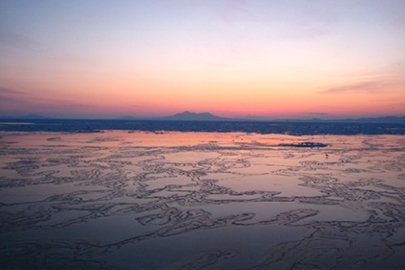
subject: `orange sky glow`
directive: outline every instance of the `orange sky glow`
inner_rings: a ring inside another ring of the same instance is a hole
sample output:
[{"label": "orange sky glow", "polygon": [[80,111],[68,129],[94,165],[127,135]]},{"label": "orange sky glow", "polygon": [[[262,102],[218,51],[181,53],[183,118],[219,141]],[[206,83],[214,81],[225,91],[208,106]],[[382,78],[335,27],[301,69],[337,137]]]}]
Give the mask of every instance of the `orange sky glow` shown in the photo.
[{"label": "orange sky glow", "polygon": [[171,115],[186,110],[197,112],[209,112],[223,117],[304,118],[322,118],[405,115],[405,1],[356,1],[225,1],[121,1],[87,2],[75,1],[0,1],[1,26],[0,31],[0,116],[21,116],[31,113],[64,118],[113,118],[127,115],[142,117]]}]

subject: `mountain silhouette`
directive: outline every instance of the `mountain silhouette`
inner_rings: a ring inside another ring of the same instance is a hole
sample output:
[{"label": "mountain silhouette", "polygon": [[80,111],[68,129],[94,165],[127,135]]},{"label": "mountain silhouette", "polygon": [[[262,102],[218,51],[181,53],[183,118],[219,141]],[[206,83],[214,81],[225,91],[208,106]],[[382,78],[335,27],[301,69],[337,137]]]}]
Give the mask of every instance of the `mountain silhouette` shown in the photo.
[{"label": "mountain silhouette", "polygon": [[208,112],[200,113],[196,113],[187,111],[183,111],[185,112],[175,114],[175,115],[164,117],[159,118],[159,120],[168,120],[187,121],[218,121],[225,120],[227,119],[216,116]]}]

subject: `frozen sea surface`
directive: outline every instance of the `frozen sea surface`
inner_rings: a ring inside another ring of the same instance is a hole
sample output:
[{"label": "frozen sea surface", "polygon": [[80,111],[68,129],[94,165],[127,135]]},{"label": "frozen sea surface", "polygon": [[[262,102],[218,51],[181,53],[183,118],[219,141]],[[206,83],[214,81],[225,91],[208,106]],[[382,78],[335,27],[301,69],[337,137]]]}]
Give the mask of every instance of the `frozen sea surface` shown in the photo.
[{"label": "frozen sea surface", "polygon": [[403,256],[405,249],[405,137],[396,135],[318,136],[294,136],[270,134],[265,135],[240,133],[144,132],[107,131],[99,133],[34,133],[0,132],[0,268],[83,268],[178,269],[222,269],[385,268],[403,268]]}]

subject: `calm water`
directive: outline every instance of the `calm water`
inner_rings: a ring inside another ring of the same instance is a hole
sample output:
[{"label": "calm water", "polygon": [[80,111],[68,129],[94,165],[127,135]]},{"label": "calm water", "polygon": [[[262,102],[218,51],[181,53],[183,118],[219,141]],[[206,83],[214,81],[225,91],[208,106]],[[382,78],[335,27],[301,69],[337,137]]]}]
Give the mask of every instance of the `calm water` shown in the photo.
[{"label": "calm water", "polygon": [[[294,136],[270,134],[165,132],[155,133],[116,131],[107,131],[102,133],[20,133],[4,132],[0,134],[0,262],[1,268],[92,268],[191,269],[346,268],[402,268],[405,247],[405,137],[392,135],[322,136]],[[324,143],[329,146],[321,148],[282,146],[278,144],[297,145],[304,142]]]}]

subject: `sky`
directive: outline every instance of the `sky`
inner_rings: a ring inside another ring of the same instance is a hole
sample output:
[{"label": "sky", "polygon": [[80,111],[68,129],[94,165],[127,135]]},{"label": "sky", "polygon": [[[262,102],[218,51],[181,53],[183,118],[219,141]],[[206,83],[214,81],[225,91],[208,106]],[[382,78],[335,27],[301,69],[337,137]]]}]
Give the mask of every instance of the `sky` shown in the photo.
[{"label": "sky", "polygon": [[96,0],[65,0],[39,1],[0,0],[0,116],[23,116],[29,114],[66,118],[113,118],[127,115],[142,117],[171,115],[186,110],[199,113],[208,112],[225,117],[282,118],[323,118],[397,116],[405,115],[405,0],[357,0],[256,1],[228,0],[135,0]]}]

